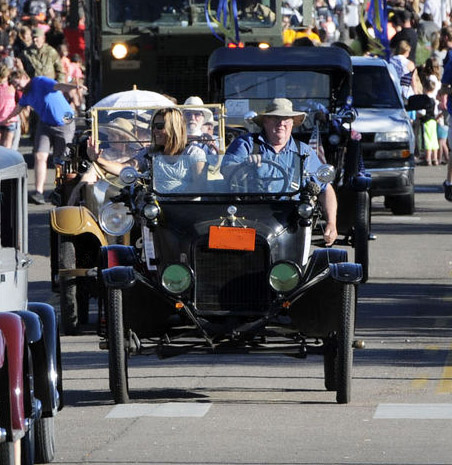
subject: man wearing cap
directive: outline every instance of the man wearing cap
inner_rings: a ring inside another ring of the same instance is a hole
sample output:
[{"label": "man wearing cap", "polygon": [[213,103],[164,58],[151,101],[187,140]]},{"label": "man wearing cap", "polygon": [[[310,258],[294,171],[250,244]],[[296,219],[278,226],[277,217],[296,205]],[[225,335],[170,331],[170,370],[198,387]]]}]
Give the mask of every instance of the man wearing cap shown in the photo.
[{"label": "man wearing cap", "polygon": [[[23,50],[23,52],[18,57],[26,74],[32,78],[38,76],[45,76],[49,78],[54,79],[59,82],[65,82],[65,75],[60,57],[57,51],[52,47],[46,43],[45,32],[42,28],[37,27],[32,29],[33,44]],[[19,68],[21,68],[19,63]]]},{"label": "man wearing cap", "polygon": [[[255,163],[258,167],[262,166],[261,159],[276,162],[287,174],[290,182],[295,181],[296,156],[307,156],[304,162],[304,169],[309,172],[315,172],[321,163],[315,151],[306,144],[295,141],[291,134],[293,128],[302,125],[307,113],[293,111],[292,102],[284,98],[276,98],[271,101],[265,111],[255,116],[252,120],[263,129],[260,134],[247,134],[234,140],[228,148],[222,162],[221,172],[225,177],[229,176],[237,165],[246,162]],[[319,199],[326,217],[327,224],[324,231],[324,239],[327,245],[332,245],[337,237],[336,219],[337,209],[337,201],[334,189],[330,184],[322,185]],[[267,166],[265,177],[281,178],[280,170],[271,166]]]}]

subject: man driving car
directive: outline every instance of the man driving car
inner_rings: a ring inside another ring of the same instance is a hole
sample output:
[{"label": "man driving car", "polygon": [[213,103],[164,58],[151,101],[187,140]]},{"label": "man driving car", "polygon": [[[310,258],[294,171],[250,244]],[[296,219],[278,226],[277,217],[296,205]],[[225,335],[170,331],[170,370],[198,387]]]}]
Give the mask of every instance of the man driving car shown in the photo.
[{"label": "man driving car", "polygon": [[[277,163],[281,168],[277,169],[274,165],[265,164],[265,178],[281,178],[281,169],[287,176],[288,182],[296,182],[295,175],[297,157],[304,158],[304,169],[308,172],[315,172],[321,163],[315,151],[306,144],[294,140],[292,136],[292,129],[301,125],[306,117],[306,113],[293,111],[292,102],[284,98],[274,98],[264,111],[256,116],[252,120],[263,129],[259,135],[250,133],[235,139],[228,148],[222,162],[221,172],[225,177],[229,177],[235,168],[246,161],[255,165],[260,169],[264,169],[262,160]],[[321,185],[321,192],[318,197],[326,218],[326,226],[323,234],[326,245],[332,245],[337,237],[336,219],[337,209],[337,201],[334,189],[330,184]]]}]

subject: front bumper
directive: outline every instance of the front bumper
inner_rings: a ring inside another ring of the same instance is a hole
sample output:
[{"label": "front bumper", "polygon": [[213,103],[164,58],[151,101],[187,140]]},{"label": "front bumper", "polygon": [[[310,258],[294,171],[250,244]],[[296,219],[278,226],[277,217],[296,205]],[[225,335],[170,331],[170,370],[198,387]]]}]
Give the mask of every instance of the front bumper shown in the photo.
[{"label": "front bumper", "polygon": [[372,181],[370,193],[373,196],[400,195],[412,193],[414,186],[414,167],[408,166],[403,167],[372,168],[366,169],[366,172],[370,173]]}]

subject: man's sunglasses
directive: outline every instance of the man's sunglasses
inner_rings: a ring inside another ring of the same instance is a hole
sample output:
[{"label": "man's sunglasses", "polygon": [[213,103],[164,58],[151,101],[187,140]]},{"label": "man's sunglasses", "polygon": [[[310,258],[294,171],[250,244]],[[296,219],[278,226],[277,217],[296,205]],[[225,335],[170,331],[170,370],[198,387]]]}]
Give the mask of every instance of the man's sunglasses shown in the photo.
[{"label": "man's sunglasses", "polygon": [[153,123],[152,127],[153,129],[162,130],[164,129],[165,125],[163,122],[156,122],[158,123]]}]

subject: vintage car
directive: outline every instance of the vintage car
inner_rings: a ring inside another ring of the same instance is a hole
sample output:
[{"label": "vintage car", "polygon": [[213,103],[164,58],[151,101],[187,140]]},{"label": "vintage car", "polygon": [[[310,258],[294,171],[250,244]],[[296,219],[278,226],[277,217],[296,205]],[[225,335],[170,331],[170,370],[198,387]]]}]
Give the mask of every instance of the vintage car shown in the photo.
[{"label": "vintage car", "polygon": [[[363,158],[367,171],[372,175],[372,181],[370,193],[372,197],[385,196],[385,205],[396,215],[409,215],[415,212],[415,176],[415,138],[410,117],[406,110],[425,108],[428,102],[422,102],[425,96],[411,96],[406,106],[403,98],[398,76],[393,66],[381,58],[369,57],[352,57],[352,62],[354,74],[353,87],[354,104],[358,113],[354,126],[362,135]],[[414,107],[416,100],[418,104]]]},{"label": "vintage car", "polygon": [[[57,205],[50,213],[51,239],[51,275],[54,290],[59,290],[62,329],[65,335],[79,334],[80,326],[88,322],[90,298],[98,299],[98,305],[102,306],[102,294],[99,290],[96,267],[100,247],[112,243],[128,244],[129,239],[128,235],[119,238],[110,235],[101,230],[98,221],[98,214],[105,202],[108,202],[111,196],[117,195],[122,186],[118,184],[117,177],[104,172],[97,164],[91,164],[86,155],[86,144],[91,131],[91,127],[79,131],[69,149],[68,155],[58,167],[56,178],[56,187],[52,197]],[[102,138],[103,156],[113,161],[124,161],[128,156],[143,148],[149,138],[149,131],[142,137],[142,129],[134,119],[126,117],[131,112],[121,112],[117,110],[98,122]]]},{"label": "vintage car", "polygon": [[0,147],[0,189],[2,201],[0,205],[0,237],[1,241],[0,254],[0,332],[3,336],[2,341],[1,395],[0,424],[0,456],[3,464],[23,463],[27,464],[52,462],[55,454],[54,417],[63,406],[62,375],[58,322],[55,310],[49,304],[27,301],[28,271],[31,261],[28,255],[27,176],[27,166],[21,154],[15,151]]},{"label": "vintage car", "polygon": [[[354,250],[355,262],[360,263],[363,269],[363,282],[367,282],[369,266],[370,210],[369,188],[371,180],[363,164],[359,136],[352,131],[352,124],[356,116],[351,92],[352,78],[352,65],[350,57],[343,49],[335,47],[275,47],[263,50],[255,47],[240,49],[221,48],[213,52],[209,60],[208,75],[210,100],[225,103],[228,127],[242,127],[250,112],[261,112],[272,98],[284,97],[292,101],[294,110],[307,112],[308,116],[302,126],[294,131],[294,137],[311,145],[324,160],[336,167],[336,176],[333,182],[338,199],[338,229],[340,237],[336,244],[351,246]],[[253,124],[247,128],[253,132],[260,132],[260,128]]]},{"label": "vintage car", "polygon": [[[128,356],[154,354],[160,357],[189,353],[277,353],[304,358],[310,352],[324,355],[325,389],[336,392],[337,403],[348,403],[351,395],[356,289],[362,277],[362,265],[347,262],[347,251],[334,248],[311,249],[311,233],[321,214],[317,201],[321,183],[333,179],[334,171],[331,165],[321,165],[315,174],[306,172],[303,157],[296,153],[294,157],[294,177],[292,181],[279,164],[263,160],[262,167],[270,166],[274,173],[269,177],[248,163],[238,164],[225,179],[221,171],[208,166],[204,181],[194,188],[186,187],[175,192],[164,188],[159,177],[154,175],[154,156],[148,155],[149,169],[140,174],[132,167],[123,168],[120,177],[125,186],[120,194],[102,209],[100,223],[104,231],[121,236],[130,231],[138,239],[129,246],[116,244],[101,247],[100,267],[106,294],[106,307],[101,319],[107,323],[101,334],[100,347],[109,351],[109,374],[110,388],[116,403],[129,402]],[[217,114],[218,128],[217,142],[219,155],[223,154],[225,133],[223,106],[213,104],[208,107]],[[94,121],[102,116],[93,112]]]}]

